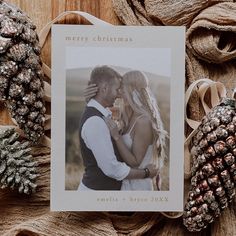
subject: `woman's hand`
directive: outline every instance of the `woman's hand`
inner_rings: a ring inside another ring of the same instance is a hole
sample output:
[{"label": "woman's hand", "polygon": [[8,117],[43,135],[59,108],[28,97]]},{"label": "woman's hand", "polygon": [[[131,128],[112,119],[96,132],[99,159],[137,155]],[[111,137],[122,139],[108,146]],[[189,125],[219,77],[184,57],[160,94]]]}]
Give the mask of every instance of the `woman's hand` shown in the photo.
[{"label": "woman's hand", "polygon": [[117,125],[111,118],[105,117],[103,118],[107,125],[110,131],[110,133],[112,137],[115,141],[118,141],[120,137],[119,131]]},{"label": "woman's hand", "polygon": [[85,101],[87,102],[93,97],[97,94],[98,88],[96,84],[90,84],[85,88],[84,93]]}]

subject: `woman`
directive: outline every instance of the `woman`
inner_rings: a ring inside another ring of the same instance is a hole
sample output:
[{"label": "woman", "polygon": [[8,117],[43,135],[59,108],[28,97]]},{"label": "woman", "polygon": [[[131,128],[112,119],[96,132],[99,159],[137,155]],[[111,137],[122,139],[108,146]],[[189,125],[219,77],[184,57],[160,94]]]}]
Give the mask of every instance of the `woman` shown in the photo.
[{"label": "woman", "polygon": [[[162,167],[165,156],[165,140],[167,136],[167,133],[164,129],[155,99],[152,94],[148,86],[148,81],[144,74],[139,71],[130,71],[123,76],[121,90],[122,106],[121,117],[118,122],[120,123],[122,127],[121,131],[119,131],[116,124],[112,119],[104,118],[111,133],[111,135],[115,141],[121,156],[126,163],[131,167],[142,168],[151,163],[155,163],[159,169]],[[153,190],[153,180],[149,178],[141,179],[123,180],[121,190]],[[158,175],[157,182],[157,189],[160,190],[160,179]]]}]

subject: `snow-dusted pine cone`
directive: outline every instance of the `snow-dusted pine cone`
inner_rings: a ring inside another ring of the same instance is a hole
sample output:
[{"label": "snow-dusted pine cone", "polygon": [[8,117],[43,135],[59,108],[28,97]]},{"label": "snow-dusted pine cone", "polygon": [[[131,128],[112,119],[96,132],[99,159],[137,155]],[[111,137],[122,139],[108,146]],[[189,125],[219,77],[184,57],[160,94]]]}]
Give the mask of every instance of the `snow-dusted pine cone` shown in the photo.
[{"label": "snow-dusted pine cone", "polygon": [[0,99],[5,101],[7,106],[10,111],[11,115],[16,121],[21,129],[25,132],[27,138],[36,144],[42,135],[43,137],[44,131],[45,114],[46,108],[43,100],[44,92],[44,82],[43,84],[44,75],[42,69],[42,63],[40,57],[40,51],[39,42],[35,26],[26,14],[16,7],[0,0]]},{"label": "snow-dusted pine cone", "polygon": [[235,194],[236,174],[236,102],[234,99],[224,98],[218,106],[214,107],[210,113],[203,118],[199,127],[193,139],[193,145],[191,150],[191,154],[193,158],[192,176],[191,183],[191,190],[189,194],[188,202],[186,203],[183,218],[183,222],[189,231],[199,231],[207,226],[207,224],[212,222],[215,218],[219,216],[222,210],[227,207],[229,202],[231,202]]},{"label": "snow-dusted pine cone", "polygon": [[14,128],[8,128],[4,130],[0,130],[0,187],[3,188],[9,187],[12,189],[18,189],[19,193],[23,193],[28,194],[35,192],[36,186],[35,181],[37,177],[36,170],[37,162],[33,161],[33,157],[30,153],[31,149],[29,147],[29,142],[21,142],[17,141],[19,134],[15,132]]}]

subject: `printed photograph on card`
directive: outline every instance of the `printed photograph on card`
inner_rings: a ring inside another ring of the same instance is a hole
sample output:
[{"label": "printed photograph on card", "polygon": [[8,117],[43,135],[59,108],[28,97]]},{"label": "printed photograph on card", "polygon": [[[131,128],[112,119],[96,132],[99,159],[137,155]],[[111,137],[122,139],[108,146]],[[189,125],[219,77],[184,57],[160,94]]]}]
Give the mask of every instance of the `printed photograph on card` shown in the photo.
[{"label": "printed photograph on card", "polygon": [[59,25],[54,25],[52,31],[52,150],[51,173],[51,210],[56,211],[183,211],[183,175],[184,141],[184,59],[185,54],[184,27],[146,27]]}]

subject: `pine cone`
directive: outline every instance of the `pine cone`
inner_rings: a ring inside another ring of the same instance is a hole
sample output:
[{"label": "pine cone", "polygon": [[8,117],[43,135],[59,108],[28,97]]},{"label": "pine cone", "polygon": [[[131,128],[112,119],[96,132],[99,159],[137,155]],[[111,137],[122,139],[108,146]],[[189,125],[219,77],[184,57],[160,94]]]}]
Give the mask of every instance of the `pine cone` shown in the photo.
[{"label": "pine cone", "polygon": [[9,187],[12,189],[18,189],[19,193],[23,193],[28,194],[35,192],[37,185],[34,183],[37,177],[36,170],[37,162],[32,160],[32,155],[30,155],[31,149],[27,146],[29,146],[29,142],[21,142],[17,141],[19,134],[15,132],[13,128],[8,129],[4,130],[0,130],[0,187],[3,188]]},{"label": "pine cone", "polygon": [[234,99],[224,98],[218,106],[214,107],[210,113],[203,118],[196,134],[193,139],[193,145],[191,150],[191,154],[193,158],[192,176],[191,183],[191,189],[185,209],[183,217],[183,222],[189,231],[199,231],[207,226],[207,224],[213,222],[215,218],[219,216],[222,210],[227,207],[232,200],[235,194],[236,172],[236,102]]},{"label": "pine cone", "polygon": [[26,14],[16,7],[0,0],[0,99],[5,100],[12,117],[15,119],[19,126],[25,133],[27,138],[34,143],[37,143],[44,133],[45,112],[46,110],[43,99],[44,93],[44,75],[42,69],[42,63],[40,57],[40,51],[39,42],[35,26],[27,16]]}]

